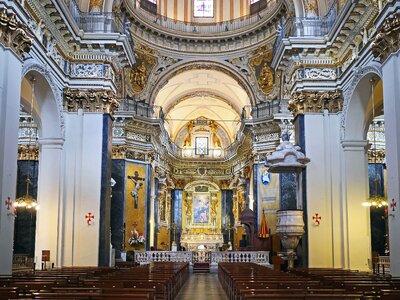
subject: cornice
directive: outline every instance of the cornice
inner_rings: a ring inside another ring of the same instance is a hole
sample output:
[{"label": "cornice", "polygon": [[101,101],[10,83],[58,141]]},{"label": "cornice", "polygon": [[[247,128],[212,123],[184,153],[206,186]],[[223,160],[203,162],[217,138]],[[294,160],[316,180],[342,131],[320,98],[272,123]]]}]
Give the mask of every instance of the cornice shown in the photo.
[{"label": "cornice", "polygon": [[374,41],[371,45],[372,52],[374,56],[379,58],[381,63],[384,63],[391,54],[397,52],[400,47],[400,12],[393,12],[385,19],[383,23],[379,29]]},{"label": "cornice", "polygon": [[313,113],[322,113],[326,110],[331,113],[336,113],[342,111],[343,101],[343,96],[341,90],[334,90],[332,91],[301,91],[293,93],[292,98],[289,102],[288,109],[295,116],[300,114]]},{"label": "cornice", "polygon": [[86,112],[92,112],[107,113],[113,115],[118,108],[119,107],[119,103],[112,92],[108,90],[73,90],[66,88],[64,91],[64,100],[63,98],[64,110],[71,112],[76,112],[81,109]]},{"label": "cornice", "polygon": [[2,8],[0,11],[0,43],[6,48],[11,49],[21,60],[24,54],[30,51],[33,43],[33,38],[28,29],[27,26],[17,21],[15,13],[7,13],[6,9]]}]

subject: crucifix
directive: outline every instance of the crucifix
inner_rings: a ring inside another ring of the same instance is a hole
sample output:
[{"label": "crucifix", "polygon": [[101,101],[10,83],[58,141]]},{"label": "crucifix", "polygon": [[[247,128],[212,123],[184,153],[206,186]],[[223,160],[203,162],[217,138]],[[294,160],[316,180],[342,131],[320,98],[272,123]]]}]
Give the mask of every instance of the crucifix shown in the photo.
[{"label": "crucifix", "polygon": [[143,185],[144,183],[139,181],[143,181],[146,179],[144,178],[139,177],[138,171],[134,171],[134,176],[128,176],[128,180],[129,178],[134,184],[135,185],[132,191],[131,190],[131,194],[134,200],[134,208],[137,209],[138,207],[138,194],[139,190]]}]

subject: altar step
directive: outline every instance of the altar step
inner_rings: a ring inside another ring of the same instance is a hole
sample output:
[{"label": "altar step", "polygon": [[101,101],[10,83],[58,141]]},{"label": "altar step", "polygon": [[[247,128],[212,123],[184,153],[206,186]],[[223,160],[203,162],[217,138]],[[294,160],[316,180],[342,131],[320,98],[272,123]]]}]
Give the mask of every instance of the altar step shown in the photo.
[{"label": "altar step", "polygon": [[210,273],[210,263],[206,263],[202,262],[203,263],[196,262],[198,263],[194,263],[193,268],[193,273]]}]

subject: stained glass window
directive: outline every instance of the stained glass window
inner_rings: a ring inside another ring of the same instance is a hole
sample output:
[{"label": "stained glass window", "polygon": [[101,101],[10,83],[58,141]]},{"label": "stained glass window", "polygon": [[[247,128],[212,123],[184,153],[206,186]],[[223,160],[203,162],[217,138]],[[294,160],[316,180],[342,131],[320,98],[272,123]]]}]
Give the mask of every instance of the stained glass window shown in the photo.
[{"label": "stained glass window", "polygon": [[261,0],[250,0],[250,4],[256,3],[257,2]]},{"label": "stained glass window", "polygon": [[206,137],[196,137],[195,142],[195,154],[198,155],[207,155],[208,153],[208,138]]},{"label": "stained glass window", "polygon": [[214,15],[214,0],[194,0],[193,5],[194,3],[194,17],[213,17]]}]

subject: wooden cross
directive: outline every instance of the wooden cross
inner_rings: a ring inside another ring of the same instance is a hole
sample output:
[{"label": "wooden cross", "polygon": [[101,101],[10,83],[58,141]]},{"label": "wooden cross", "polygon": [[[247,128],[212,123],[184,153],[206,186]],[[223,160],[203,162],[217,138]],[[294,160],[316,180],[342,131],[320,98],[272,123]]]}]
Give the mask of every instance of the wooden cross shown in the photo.
[{"label": "wooden cross", "polygon": [[316,225],[319,226],[320,224],[320,222],[322,218],[317,212],[313,217],[312,217]]},{"label": "wooden cross", "polygon": [[393,198],[390,205],[390,206],[393,212],[395,212],[397,204],[395,200]]},{"label": "wooden cross", "polygon": [[92,220],[94,219],[94,215],[93,214],[89,212],[85,217],[87,221],[87,224],[90,225],[91,225]]},{"label": "wooden cross", "polygon": [[5,203],[7,207],[7,211],[8,209],[9,211],[12,206],[12,202],[10,198],[11,197],[8,197]]}]

